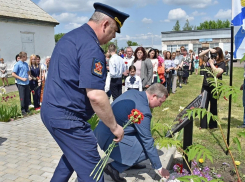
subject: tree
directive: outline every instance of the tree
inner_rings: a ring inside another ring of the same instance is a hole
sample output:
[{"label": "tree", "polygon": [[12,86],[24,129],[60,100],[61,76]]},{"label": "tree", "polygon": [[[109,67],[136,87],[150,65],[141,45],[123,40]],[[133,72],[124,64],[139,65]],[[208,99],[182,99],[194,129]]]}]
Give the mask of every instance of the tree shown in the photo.
[{"label": "tree", "polygon": [[198,26],[197,25],[197,30],[213,29],[229,28],[230,26],[230,21],[228,20],[222,21],[218,19],[217,21],[212,20],[208,21],[205,21]]},{"label": "tree", "polygon": [[65,34],[66,33],[58,33],[60,34],[55,34],[55,42],[57,43]]},{"label": "tree", "polygon": [[175,31],[180,31],[180,27],[179,20],[177,20],[175,25],[174,26],[172,30]]},{"label": "tree", "polygon": [[129,40],[127,42],[128,47],[129,46],[138,46],[138,43],[137,42],[133,42]]},{"label": "tree", "polygon": [[187,19],[185,24],[183,28],[184,31],[188,31],[193,29],[193,26],[191,26],[188,19]]}]

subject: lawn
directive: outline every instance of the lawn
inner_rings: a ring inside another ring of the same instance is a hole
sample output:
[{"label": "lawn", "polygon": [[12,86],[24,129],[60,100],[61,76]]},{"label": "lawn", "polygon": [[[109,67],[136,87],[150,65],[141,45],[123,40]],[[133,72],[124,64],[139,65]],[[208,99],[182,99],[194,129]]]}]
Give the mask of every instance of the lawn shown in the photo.
[{"label": "lawn", "polygon": [[[10,85],[16,84],[15,83],[15,78],[13,77],[8,77],[9,86]],[[2,81],[1,79],[0,83],[0,87],[3,86]],[[5,81],[5,85],[8,85],[6,83]]]},{"label": "lawn", "polygon": [[[153,116],[157,121],[159,118],[161,123],[164,124],[172,125],[175,118],[179,112],[179,106],[186,107],[201,91],[201,89],[203,78],[201,75],[190,75],[187,86],[185,85],[177,90],[176,94],[171,94],[163,104],[160,108],[155,108],[153,112]],[[229,155],[225,155],[225,146],[221,139],[220,130],[213,130],[199,129],[200,123],[198,119],[195,119],[194,126],[193,143],[196,143],[204,145],[207,148],[214,154],[214,164],[207,163],[211,166],[218,167],[224,162],[231,164],[231,160]],[[243,119],[242,91],[239,91],[237,102],[232,101],[231,126],[230,142],[238,131],[244,131],[236,127],[242,124]],[[228,109],[229,102],[222,98],[218,103],[218,115],[221,120],[222,126],[224,130],[225,135],[227,135]],[[243,82],[243,76],[244,68],[234,68],[233,81],[233,85],[239,88]],[[238,160],[242,162],[240,167],[245,175],[245,157],[243,153],[241,157],[237,151],[235,146],[232,151],[235,156],[235,160]],[[223,76],[223,80],[229,85],[229,76]],[[225,180],[226,181],[232,180],[232,178],[228,175]],[[245,149],[245,144],[243,140],[242,144],[242,148]],[[170,108],[166,111],[161,111],[165,108]]]}]

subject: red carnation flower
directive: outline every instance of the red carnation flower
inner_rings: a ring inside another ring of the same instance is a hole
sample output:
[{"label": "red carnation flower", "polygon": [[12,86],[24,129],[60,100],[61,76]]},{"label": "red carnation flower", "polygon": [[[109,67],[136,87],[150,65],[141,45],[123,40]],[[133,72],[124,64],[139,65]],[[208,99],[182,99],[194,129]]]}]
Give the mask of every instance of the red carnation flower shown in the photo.
[{"label": "red carnation flower", "polygon": [[179,169],[179,173],[182,173],[183,167],[183,165],[181,164],[175,164],[177,165]]},{"label": "red carnation flower", "polygon": [[130,115],[128,115],[128,118],[134,123],[140,124],[143,119],[144,119],[144,115],[138,110],[136,109],[134,109],[132,110]]},{"label": "red carnation flower", "polygon": [[125,64],[128,64],[128,62],[125,62]]}]

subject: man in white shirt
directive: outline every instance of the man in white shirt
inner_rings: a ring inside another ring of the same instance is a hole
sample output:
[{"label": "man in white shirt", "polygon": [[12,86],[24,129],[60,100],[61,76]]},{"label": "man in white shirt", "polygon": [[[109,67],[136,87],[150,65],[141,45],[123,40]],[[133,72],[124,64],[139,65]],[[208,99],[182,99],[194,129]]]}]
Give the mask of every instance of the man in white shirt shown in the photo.
[{"label": "man in white shirt", "polygon": [[131,66],[133,61],[135,57],[133,55],[133,51],[131,47],[127,47],[126,50],[126,57],[124,57],[124,61],[127,72],[129,68]]},{"label": "man in white shirt", "polygon": [[114,44],[110,44],[108,49],[110,54],[111,54],[111,57],[109,61],[109,68],[111,80],[110,85],[110,90],[114,101],[118,96],[120,96],[122,93],[122,76],[125,71],[125,68],[124,61],[121,57],[116,54],[116,47]]}]

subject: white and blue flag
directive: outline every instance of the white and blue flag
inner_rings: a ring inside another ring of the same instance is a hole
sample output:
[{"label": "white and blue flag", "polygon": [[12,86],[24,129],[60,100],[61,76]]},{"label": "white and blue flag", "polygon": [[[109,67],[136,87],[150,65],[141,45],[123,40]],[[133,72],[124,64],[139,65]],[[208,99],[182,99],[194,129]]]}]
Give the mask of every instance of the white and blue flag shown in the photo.
[{"label": "white and blue flag", "polygon": [[234,58],[239,59],[240,59],[244,56],[245,52],[245,0],[232,0],[232,21],[234,28],[234,37],[235,47],[234,54]]}]

